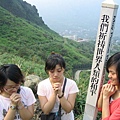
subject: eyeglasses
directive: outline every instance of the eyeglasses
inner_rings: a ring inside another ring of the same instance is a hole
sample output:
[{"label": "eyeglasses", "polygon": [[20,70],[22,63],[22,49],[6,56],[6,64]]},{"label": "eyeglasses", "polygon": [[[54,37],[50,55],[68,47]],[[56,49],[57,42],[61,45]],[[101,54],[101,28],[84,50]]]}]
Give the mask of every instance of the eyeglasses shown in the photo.
[{"label": "eyeglasses", "polygon": [[18,89],[20,86],[20,84],[15,84],[17,85],[5,85],[4,89],[5,87],[5,89],[10,91],[14,89],[14,88]]}]

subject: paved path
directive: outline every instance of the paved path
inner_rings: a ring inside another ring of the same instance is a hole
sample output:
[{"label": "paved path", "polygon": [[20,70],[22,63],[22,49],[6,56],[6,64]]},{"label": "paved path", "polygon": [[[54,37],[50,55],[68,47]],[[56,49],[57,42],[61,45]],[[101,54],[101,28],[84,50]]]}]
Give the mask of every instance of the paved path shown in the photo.
[{"label": "paved path", "polygon": [[75,81],[79,81],[80,73],[83,71],[92,71],[90,70],[77,70],[75,73],[74,81],[75,79]]}]

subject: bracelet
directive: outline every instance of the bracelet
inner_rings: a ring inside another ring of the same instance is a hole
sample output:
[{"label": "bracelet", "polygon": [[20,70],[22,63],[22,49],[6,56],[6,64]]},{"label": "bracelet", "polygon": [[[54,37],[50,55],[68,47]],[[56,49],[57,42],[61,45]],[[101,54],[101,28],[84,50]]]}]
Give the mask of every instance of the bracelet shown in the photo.
[{"label": "bracelet", "polygon": [[18,108],[16,106],[12,105],[10,105],[10,107],[12,110],[16,110]]},{"label": "bracelet", "polygon": [[64,95],[64,94],[63,92],[61,96],[58,95],[58,98],[62,98]]}]

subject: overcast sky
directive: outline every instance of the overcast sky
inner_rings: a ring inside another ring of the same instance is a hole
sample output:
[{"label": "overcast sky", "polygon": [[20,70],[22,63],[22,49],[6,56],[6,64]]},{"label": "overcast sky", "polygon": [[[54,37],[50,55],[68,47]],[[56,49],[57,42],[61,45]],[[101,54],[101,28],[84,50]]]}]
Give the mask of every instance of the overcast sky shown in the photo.
[{"label": "overcast sky", "polygon": [[66,10],[70,10],[68,9],[75,7],[90,6],[94,4],[96,4],[96,6],[100,5],[103,0],[23,0],[31,4],[36,6],[39,11],[40,15],[42,15],[46,14],[46,12],[50,13],[51,12],[62,11],[66,9]]},{"label": "overcast sky", "polygon": [[[31,4],[31,5],[35,5],[38,10],[39,14],[43,19],[46,22],[50,21],[45,19],[51,18],[49,19],[53,18],[51,17],[57,14],[59,14],[61,17],[63,13],[63,16],[66,12],[66,14],[70,13],[72,15],[70,12],[72,11],[73,14],[74,10],[78,9],[79,11],[80,13],[82,9],[82,12],[84,12],[83,9],[84,10],[88,9],[89,10],[91,9],[92,11],[96,11],[97,8],[97,12],[100,12],[100,8],[103,1],[106,1],[104,0],[23,0],[25,1]],[[114,0],[114,2],[117,2],[115,3],[120,4],[120,0]],[[75,10],[76,14],[79,14],[78,11],[76,12]],[[107,1],[111,1],[113,0],[109,0]],[[98,14],[99,16],[99,13]]]},{"label": "overcast sky", "polygon": [[[73,7],[77,7],[88,6],[94,6],[92,5],[97,6],[101,6],[101,3],[106,0],[23,0],[33,5],[35,5],[42,15],[43,13],[49,10],[50,10],[50,12],[53,10],[62,10],[63,7],[63,9],[66,8],[66,10],[67,10]],[[120,1],[118,0],[107,0],[109,1],[113,1],[117,3],[118,4],[120,4]]]},{"label": "overcast sky", "polygon": [[[39,16],[41,16],[43,20],[49,27],[57,32],[57,28],[61,27],[67,27],[72,25],[72,23],[74,27],[76,22],[76,24],[78,24],[80,23],[81,25],[86,24],[90,24],[85,26],[89,26],[88,27],[92,24],[95,23],[95,25],[98,24],[100,14],[102,2],[106,1],[104,0],[22,0],[32,4],[30,5],[35,5],[38,10],[39,14]],[[120,6],[120,0],[112,0],[116,3]],[[118,10],[117,16],[120,16],[120,12],[119,12],[120,7]],[[113,1],[111,0],[106,0],[109,1]],[[67,25],[69,26],[66,26]]]}]

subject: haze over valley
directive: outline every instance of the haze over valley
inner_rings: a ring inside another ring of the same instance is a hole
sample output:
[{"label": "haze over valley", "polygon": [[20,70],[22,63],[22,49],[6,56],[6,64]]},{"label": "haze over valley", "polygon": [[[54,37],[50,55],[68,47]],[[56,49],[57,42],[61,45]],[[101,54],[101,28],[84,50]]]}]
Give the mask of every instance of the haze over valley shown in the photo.
[{"label": "haze over valley", "polygon": [[[101,5],[104,0],[68,0],[45,0],[34,0],[36,1],[30,0],[25,0],[32,5],[35,5],[38,10],[40,16],[41,16],[45,23],[50,28],[58,33],[63,36],[76,36],[80,38],[87,39],[95,39],[96,37],[98,26],[100,13],[101,11]],[[115,25],[115,29],[113,37],[118,38],[120,38],[119,32],[120,30],[120,21],[119,23],[120,15],[120,8],[118,8],[117,16]],[[120,5],[120,1],[119,0],[115,0],[113,1],[119,5]]]}]

